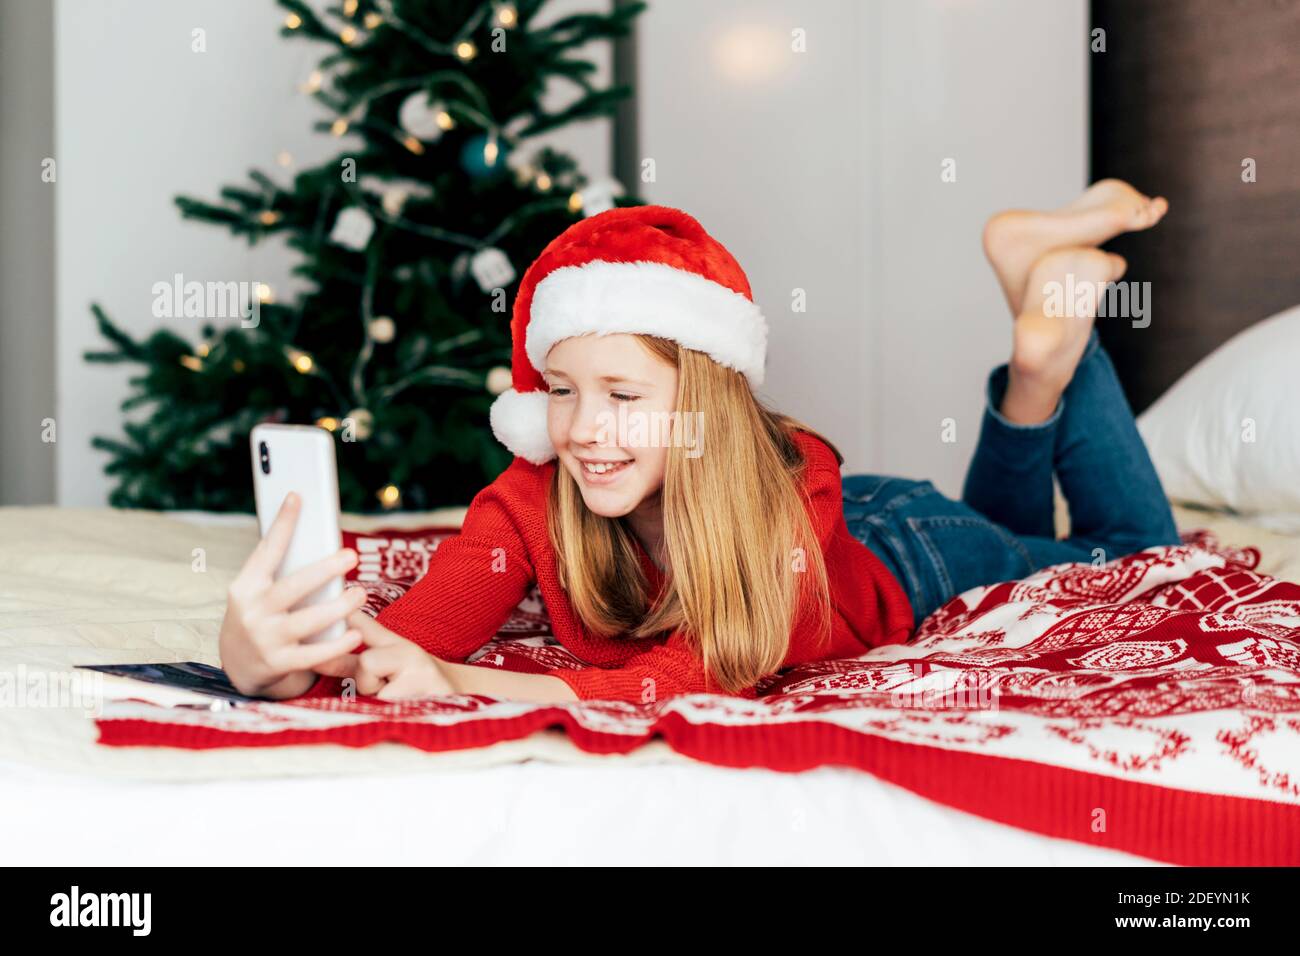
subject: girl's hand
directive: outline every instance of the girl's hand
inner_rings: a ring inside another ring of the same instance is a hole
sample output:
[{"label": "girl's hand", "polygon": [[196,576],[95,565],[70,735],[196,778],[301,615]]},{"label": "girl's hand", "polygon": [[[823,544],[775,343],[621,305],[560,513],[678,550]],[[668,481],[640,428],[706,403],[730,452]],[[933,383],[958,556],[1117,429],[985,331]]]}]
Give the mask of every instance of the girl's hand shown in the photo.
[{"label": "girl's hand", "polygon": [[358,655],[350,654],[317,666],[315,672],[337,677],[355,679],[358,694],[390,701],[427,698],[458,693],[436,658],[412,642],[391,631],[363,612],[357,611],[348,620],[349,626],[358,630],[368,649]]},{"label": "girl's hand", "polygon": [[317,680],[313,668],[349,652],[362,640],[359,631],[351,629],[336,641],[303,644],[304,640],[356,611],[365,602],[365,588],[353,587],[329,602],[291,612],[288,608],[335,577],[343,574],[356,564],[357,553],[347,548],[276,581],[273,577],[289,546],[302,504],[298,495],[288,494],[277,516],[228,589],[228,603],[219,638],[220,663],[237,690],[250,696],[291,697],[304,693]]}]

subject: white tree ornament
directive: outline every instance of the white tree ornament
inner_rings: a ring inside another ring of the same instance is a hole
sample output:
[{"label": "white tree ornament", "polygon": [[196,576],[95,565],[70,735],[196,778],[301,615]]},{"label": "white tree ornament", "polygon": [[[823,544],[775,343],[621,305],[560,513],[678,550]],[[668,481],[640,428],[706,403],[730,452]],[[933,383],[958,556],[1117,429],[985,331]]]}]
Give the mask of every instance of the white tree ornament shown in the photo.
[{"label": "white tree ornament", "polygon": [[367,245],[374,230],[374,221],[367,211],[357,207],[348,207],[341,211],[330,234],[330,241],[357,251],[363,250]]},{"label": "white tree ornament", "polygon": [[443,131],[437,122],[437,109],[426,91],[417,91],[406,98],[399,108],[398,119],[399,124],[404,131],[418,139],[428,142],[438,141]]},{"label": "white tree ornament", "polygon": [[584,217],[590,217],[614,208],[614,200],[616,196],[623,194],[624,190],[621,183],[612,178],[606,178],[591,184],[579,192]]},{"label": "white tree ornament", "polygon": [[481,250],[473,255],[470,262],[470,270],[481,290],[486,293],[510,284],[515,278],[515,270],[502,250],[490,247]]}]

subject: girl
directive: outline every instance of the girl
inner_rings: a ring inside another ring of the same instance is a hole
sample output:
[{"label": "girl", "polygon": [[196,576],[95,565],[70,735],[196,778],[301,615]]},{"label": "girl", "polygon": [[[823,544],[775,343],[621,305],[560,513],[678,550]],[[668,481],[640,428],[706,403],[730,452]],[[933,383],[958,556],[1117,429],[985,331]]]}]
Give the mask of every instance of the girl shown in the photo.
[{"label": "girl", "polygon": [[[868,475],[841,476],[839,450],[805,424],[764,407],[752,392],[763,381],[767,328],[739,265],[693,218],[678,210],[655,206],[615,209],[575,223],[547,247],[522,278],[512,319],[514,385],[491,408],[492,431],[517,457],[470,505],[460,534],[439,545],[422,580],[374,619],[359,610],[366,593],[356,586],[328,605],[288,613],[293,603],[357,562],[349,549],[276,582],[272,578],[292,535],[298,504],[292,497],[232,584],[219,642],[223,666],[240,691],[277,698],[340,693],[340,678],[352,678],[357,692],[390,700],[463,693],[546,702],[595,698],[646,702],[703,691],[753,697],[761,679],[807,660],[858,656],[871,647],[905,641],[924,617],[968,587],[1022,577],[1048,564],[1109,558],[1178,540],[1170,510],[1090,315],[1053,316],[1045,293],[1053,282],[1106,283],[1122,276],[1124,260],[1093,247],[1124,231],[1150,228],[1168,207],[1110,179],[1058,211],[1002,213],[985,230],[985,248],[1014,315],[1012,358],[990,374],[980,438],[959,503],[940,495],[929,482]],[[559,641],[590,666],[523,675],[462,663],[492,637],[535,581]],[[1053,473],[1070,504],[1073,536],[1058,541],[1053,534]],[[332,644],[302,644],[302,638],[346,616],[351,630]]]}]

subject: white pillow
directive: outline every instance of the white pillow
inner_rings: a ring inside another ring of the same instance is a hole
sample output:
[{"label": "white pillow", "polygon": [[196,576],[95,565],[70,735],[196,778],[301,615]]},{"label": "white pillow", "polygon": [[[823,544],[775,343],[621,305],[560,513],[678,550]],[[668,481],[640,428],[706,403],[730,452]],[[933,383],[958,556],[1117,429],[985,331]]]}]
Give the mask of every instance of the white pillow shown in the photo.
[{"label": "white pillow", "polygon": [[1229,510],[1250,516],[1258,525],[1285,532],[1300,532],[1300,305],[1254,325],[1235,336],[1193,367],[1138,419],[1138,425],[1169,498],[1180,503]]}]

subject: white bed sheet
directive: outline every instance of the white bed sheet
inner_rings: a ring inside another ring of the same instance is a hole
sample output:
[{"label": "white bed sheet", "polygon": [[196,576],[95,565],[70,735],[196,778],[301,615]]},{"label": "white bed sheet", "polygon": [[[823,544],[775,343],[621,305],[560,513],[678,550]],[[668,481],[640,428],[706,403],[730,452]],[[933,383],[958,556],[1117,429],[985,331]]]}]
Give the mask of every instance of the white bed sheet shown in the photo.
[{"label": "white bed sheet", "polygon": [[170,783],[108,780],[0,760],[0,819],[6,821],[0,861],[9,865],[235,865],[239,864],[520,865],[1156,865],[1128,854],[1033,834],[953,810],[858,771],[831,767],[795,774],[692,763],[640,764],[589,762],[572,765],[535,761],[433,773]]}]

